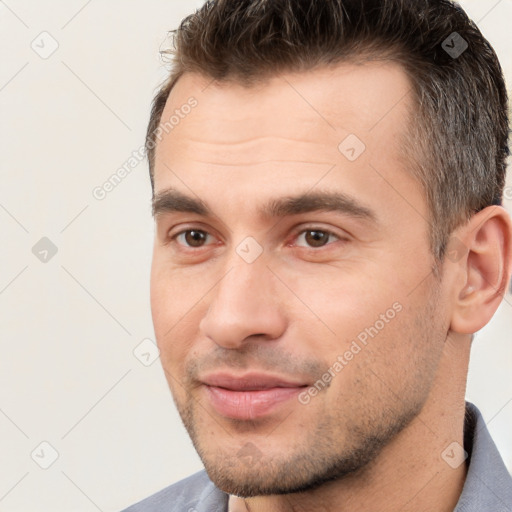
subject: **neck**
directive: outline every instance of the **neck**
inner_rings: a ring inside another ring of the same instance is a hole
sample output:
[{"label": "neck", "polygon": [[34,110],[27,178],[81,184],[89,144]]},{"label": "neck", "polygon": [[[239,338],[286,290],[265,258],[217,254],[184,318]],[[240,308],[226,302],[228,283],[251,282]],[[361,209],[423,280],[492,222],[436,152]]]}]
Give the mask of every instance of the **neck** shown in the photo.
[{"label": "neck", "polygon": [[465,350],[463,340],[448,340],[440,365],[439,371],[428,399],[418,416],[380,452],[379,456],[360,472],[326,484],[314,490],[296,494],[263,496],[244,499],[231,496],[229,512],[350,512],[356,510],[360,512],[373,512],[377,509],[382,512],[428,512],[434,510],[438,512],[453,512],[462,491],[466,476],[467,468],[462,449],[465,405],[464,401],[466,376],[456,369],[466,367],[469,361],[469,348]]}]

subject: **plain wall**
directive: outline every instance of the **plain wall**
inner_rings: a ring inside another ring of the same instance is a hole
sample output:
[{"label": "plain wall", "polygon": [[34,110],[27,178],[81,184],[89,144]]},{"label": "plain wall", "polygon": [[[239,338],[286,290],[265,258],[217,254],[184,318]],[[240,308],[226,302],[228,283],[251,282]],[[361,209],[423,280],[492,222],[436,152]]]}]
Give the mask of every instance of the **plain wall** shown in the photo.
[{"label": "plain wall", "polygon": [[[2,144],[0,202],[0,319],[2,355],[0,359],[0,510],[25,512],[116,511],[201,468],[201,464],[178,417],[158,360],[146,367],[132,353],[144,339],[154,339],[149,306],[149,277],[153,232],[150,205],[151,194],[146,161],[137,164],[116,187],[100,200],[92,192],[104,183],[142,147],[151,100],[164,74],[158,51],[166,36],[199,2],[188,0],[5,1],[0,3],[1,66],[0,71],[1,140]],[[508,467],[512,470],[512,298],[509,294],[489,326],[478,334],[473,347],[467,397],[480,407]],[[463,4],[496,48],[511,84],[512,77],[511,0],[465,0]],[[42,469],[55,455],[45,440],[59,455],[49,469]]]}]

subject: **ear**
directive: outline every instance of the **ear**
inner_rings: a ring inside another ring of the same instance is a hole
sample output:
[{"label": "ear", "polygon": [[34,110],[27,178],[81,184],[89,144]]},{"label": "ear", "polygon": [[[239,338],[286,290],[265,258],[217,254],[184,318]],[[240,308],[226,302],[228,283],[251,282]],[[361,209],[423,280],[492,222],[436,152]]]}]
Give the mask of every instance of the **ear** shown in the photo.
[{"label": "ear", "polygon": [[463,334],[471,334],[477,332],[489,322],[502,300],[509,285],[512,268],[512,224],[510,216],[504,208],[499,206],[490,206],[474,215],[467,224],[455,231],[448,245],[446,265],[454,265],[454,272],[458,273],[454,281],[451,326],[451,330]]}]

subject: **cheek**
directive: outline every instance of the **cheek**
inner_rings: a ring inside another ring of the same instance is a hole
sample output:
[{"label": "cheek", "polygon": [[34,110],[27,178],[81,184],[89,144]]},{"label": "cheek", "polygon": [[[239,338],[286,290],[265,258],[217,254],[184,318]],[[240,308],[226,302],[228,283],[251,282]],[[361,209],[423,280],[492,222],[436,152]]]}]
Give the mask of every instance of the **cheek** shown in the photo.
[{"label": "cheek", "polygon": [[331,338],[341,340],[355,337],[378,322],[377,328],[381,327],[380,315],[385,315],[385,321],[386,327],[397,314],[397,309],[404,305],[406,294],[394,287],[396,283],[391,283],[386,274],[383,279],[377,272],[371,272],[367,269],[356,273],[335,268],[334,271],[324,269],[315,275],[290,276],[291,287],[304,304],[302,315],[306,312],[309,320],[310,312],[314,314],[318,321],[331,331]]},{"label": "cheek", "polygon": [[333,376],[330,389],[325,395],[325,410],[331,411],[335,414],[343,413],[342,421],[347,425],[362,418],[369,424],[379,422],[384,411],[390,411],[396,415],[406,406],[422,402],[431,386],[436,364],[434,351],[420,341],[428,331],[427,321],[424,325],[418,324],[416,317],[416,308],[405,307],[392,319],[383,325],[375,321],[375,315],[369,314],[369,322],[346,326],[340,321],[338,325],[337,347],[333,342],[328,348],[329,352],[327,359]]},{"label": "cheek", "polygon": [[415,312],[421,309],[421,304],[411,304],[411,297],[407,297],[406,287],[392,280],[389,273],[372,272],[368,264],[363,272],[345,272],[341,269],[336,269],[324,278],[304,275],[294,280],[293,289],[315,315],[315,318],[302,305],[302,311],[295,313],[295,320],[302,324],[299,329],[309,350],[323,360],[333,376],[332,389],[342,393],[355,393],[357,389],[359,399],[363,399],[365,390],[382,385],[372,373],[387,375],[385,380],[400,378],[398,370],[414,349],[414,335],[411,331],[420,331],[414,320]]},{"label": "cheek", "polygon": [[177,367],[190,351],[199,325],[201,312],[204,308],[204,303],[200,300],[205,297],[209,287],[199,276],[195,277],[186,276],[180,271],[174,271],[157,266],[154,261],[151,274],[151,288],[150,293],[152,318],[158,347],[161,353],[161,358],[164,368]]},{"label": "cheek", "polygon": [[181,268],[170,263],[163,250],[155,249],[151,270],[150,288],[151,308],[156,328],[166,324],[168,330],[189,312],[200,299],[205,296],[210,286],[205,274],[195,267]]}]

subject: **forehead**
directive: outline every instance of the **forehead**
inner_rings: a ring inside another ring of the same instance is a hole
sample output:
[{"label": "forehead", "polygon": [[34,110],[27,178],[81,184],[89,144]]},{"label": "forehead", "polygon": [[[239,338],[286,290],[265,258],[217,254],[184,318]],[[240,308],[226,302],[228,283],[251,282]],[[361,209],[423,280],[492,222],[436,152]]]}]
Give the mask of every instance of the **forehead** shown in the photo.
[{"label": "forehead", "polygon": [[[287,151],[290,141],[300,140],[303,145],[293,147],[299,161],[332,161],[338,157],[338,144],[344,135],[354,134],[367,145],[374,146],[384,138],[386,143],[407,131],[407,115],[412,105],[411,86],[405,73],[399,65],[389,60],[356,64],[341,64],[328,68],[321,68],[302,73],[285,73],[248,87],[236,82],[218,83],[198,74],[187,73],[178,80],[169,97],[162,115],[161,124],[168,122],[170,129],[165,131],[156,149],[157,164],[170,156],[177,158],[196,142],[201,142],[206,150],[206,145],[234,145],[266,138],[265,150],[268,157],[278,157]],[[232,164],[238,162],[238,154],[232,153]],[[197,106],[191,109],[188,104],[192,102]],[[196,143],[193,151],[199,150]]]},{"label": "forehead", "polygon": [[[355,64],[346,63],[301,73],[285,73],[248,87],[234,81],[219,83],[200,75],[189,73],[180,78],[171,92],[161,118],[161,125],[172,119],[171,127],[163,132],[155,153],[155,192],[173,187],[202,196],[222,194],[226,200],[231,200],[230,191],[254,195],[265,190],[260,186],[265,183],[275,196],[280,183],[288,190],[299,183],[312,185],[321,180],[325,187],[340,185],[353,195],[364,193],[371,201],[371,192],[392,199],[398,192],[379,190],[389,173],[402,172],[400,178],[409,194],[410,177],[405,169],[401,140],[407,131],[413,101],[410,81],[401,67],[390,60]],[[325,177],[327,171],[334,167],[337,171]]]}]

